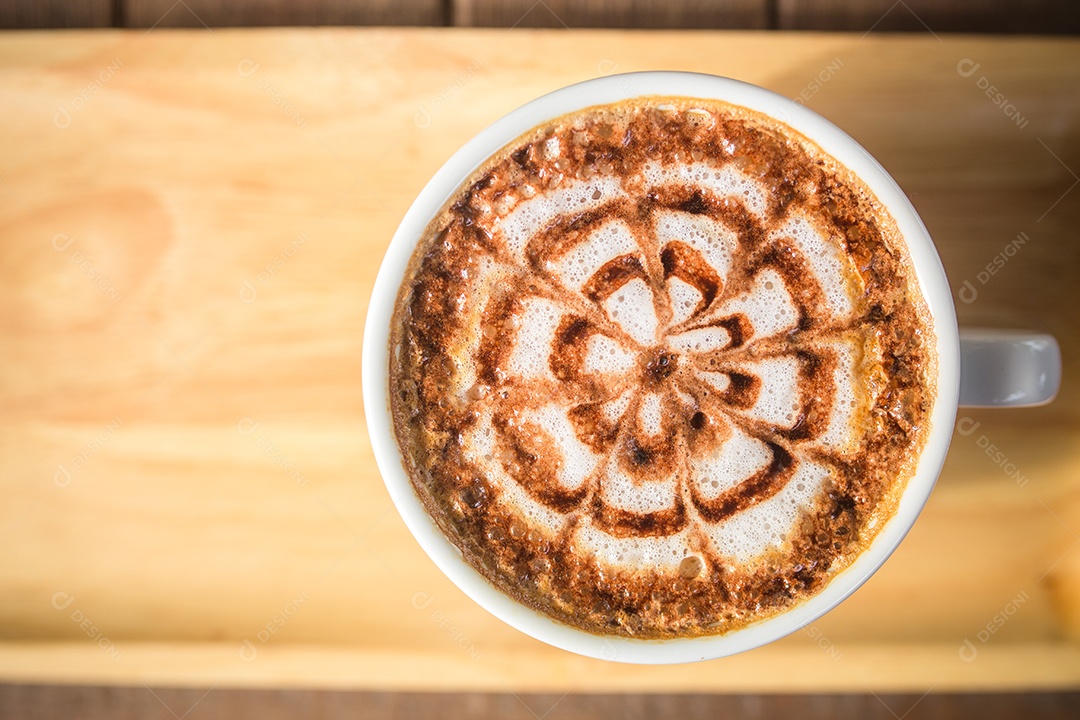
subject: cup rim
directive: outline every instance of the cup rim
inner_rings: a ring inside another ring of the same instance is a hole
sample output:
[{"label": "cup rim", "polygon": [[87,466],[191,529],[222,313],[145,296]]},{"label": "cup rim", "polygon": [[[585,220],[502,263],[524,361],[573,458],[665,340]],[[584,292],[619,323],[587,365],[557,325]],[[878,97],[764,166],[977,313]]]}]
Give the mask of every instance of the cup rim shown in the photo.
[{"label": "cup rim", "polygon": [[[505,115],[472,138],[439,169],[410,206],[393,237],[379,269],[368,308],[362,348],[362,388],[366,422],[373,453],[387,489],[404,522],[424,551],[450,580],[482,607],[517,630],[556,647],[594,658],[641,664],[670,664],[723,657],[759,647],[808,626],[855,592],[889,557],[913,525],[928,498],[943,465],[952,435],[959,393],[959,341],[954,307],[947,279],[931,237],[908,198],[881,165],[847,133],[804,106],[767,89],[726,77],[678,71],[647,71],[594,78],[550,92]],[[594,635],[559,622],[509,598],[469,565],[428,514],[414,490],[396,443],[389,411],[389,333],[397,293],[414,248],[429,223],[466,178],[491,155],[537,125],[574,111],[637,97],[659,95],[720,100],[757,111],[787,123],[857,175],[890,212],[907,244],[918,283],[930,311],[937,341],[937,391],[924,450],[894,512],[865,551],[816,594],[784,612],[722,635],[664,640],[649,640]]]}]

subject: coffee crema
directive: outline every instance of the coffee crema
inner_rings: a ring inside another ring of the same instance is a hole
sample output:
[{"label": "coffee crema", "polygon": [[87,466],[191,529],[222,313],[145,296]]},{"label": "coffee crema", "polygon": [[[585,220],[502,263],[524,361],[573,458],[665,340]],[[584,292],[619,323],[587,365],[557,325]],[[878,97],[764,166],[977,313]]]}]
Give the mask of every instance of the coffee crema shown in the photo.
[{"label": "coffee crema", "polygon": [[417,247],[397,299],[390,342],[390,401],[397,441],[414,488],[435,522],[474,568],[508,596],[571,626],[596,633],[659,639],[721,634],[784,611],[815,594],[864,550],[893,513],[928,434],[936,371],[933,328],[904,243],[892,219],[860,180],[802,135],[775,119],[715,100],[649,97],[582,110],[539,126],[485,161],[434,218]]}]

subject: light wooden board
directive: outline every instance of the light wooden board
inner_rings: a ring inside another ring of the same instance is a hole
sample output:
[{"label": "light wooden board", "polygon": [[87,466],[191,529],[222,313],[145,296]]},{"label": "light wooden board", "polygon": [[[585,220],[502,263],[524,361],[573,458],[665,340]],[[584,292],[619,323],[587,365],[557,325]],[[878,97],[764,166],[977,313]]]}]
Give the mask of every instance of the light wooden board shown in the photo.
[{"label": "light wooden board", "polygon": [[[0,374],[0,678],[48,682],[277,684],[425,689],[637,690],[900,690],[1080,686],[1080,366],[1080,304],[1074,278],[1080,265],[1080,125],[1080,41],[1060,40],[694,33],[308,29],[7,34],[0,40]],[[541,93],[600,74],[652,67],[728,74],[800,98],[855,136],[891,171],[922,213],[955,286],[971,282],[979,297],[957,306],[962,321],[1050,330],[1062,341],[1067,377],[1058,401],[1044,409],[969,413],[929,505],[900,550],[863,589],[808,630],[740,657],[683,668],[650,671],[587,661],[545,647],[492,619],[445,580],[411,539],[383,489],[365,432],[359,374],[362,324],[375,273],[393,229],[422,185],[457,147],[498,117]],[[984,283],[979,277],[1021,232],[1028,237]],[[248,642],[258,659],[243,662]]]}]

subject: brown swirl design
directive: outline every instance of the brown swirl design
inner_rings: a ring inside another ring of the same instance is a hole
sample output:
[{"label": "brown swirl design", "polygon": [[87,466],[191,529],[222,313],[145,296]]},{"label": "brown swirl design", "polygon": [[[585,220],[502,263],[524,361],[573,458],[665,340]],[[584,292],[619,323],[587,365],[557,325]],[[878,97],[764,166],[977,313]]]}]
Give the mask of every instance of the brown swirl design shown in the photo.
[{"label": "brown swirl design", "polygon": [[[659,187],[639,201],[618,197],[584,213],[559,216],[530,238],[525,247],[530,283],[524,293],[516,282],[490,300],[482,312],[478,380],[491,388],[477,404],[477,412],[491,414],[505,473],[537,501],[559,513],[584,512],[601,530],[616,537],[673,535],[696,519],[715,524],[775,495],[790,480],[800,460],[799,445],[820,439],[832,414],[838,388],[833,381],[836,359],[822,340],[844,337],[853,323],[836,321],[826,309],[824,294],[808,262],[790,239],[762,240],[770,234],[739,202],[727,203],[693,188]],[[713,455],[735,427],[762,443],[772,458],[715,498],[706,498],[692,481],[694,458]],[[758,333],[746,313],[722,311],[726,301],[749,294],[752,283],[767,269],[781,278],[797,314],[798,344]],[[651,231],[659,214],[693,212],[741,238],[726,276],[687,241],[660,242]],[[527,378],[508,369],[525,306],[533,297],[559,307],[561,314],[546,361],[551,377]],[[761,420],[752,412],[765,384],[748,366],[773,357],[794,357],[798,367],[797,406],[788,425]],[[559,484],[561,439],[534,423],[513,421],[554,403],[566,413],[577,439],[600,458],[594,471],[581,484],[571,488]],[[578,289],[567,286],[557,269],[572,251],[614,223],[631,229],[636,249],[603,262]],[[605,303],[634,280],[646,285],[659,326],[654,343],[641,343],[614,318]],[[642,513],[608,505],[603,487],[614,469],[639,485],[674,483],[671,506]],[[634,358],[630,368],[614,373],[591,372],[585,367],[588,343],[600,335]],[[689,285],[701,296],[689,316],[676,322],[669,285],[673,277]],[[658,396],[663,418],[658,432],[645,432],[638,418],[646,395]],[[688,334],[712,331],[725,341],[697,349],[675,349]],[[602,408],[623,397],[625,410],[612,419]],[[728,380],[722,391],[701,376],[703,371]]]}]

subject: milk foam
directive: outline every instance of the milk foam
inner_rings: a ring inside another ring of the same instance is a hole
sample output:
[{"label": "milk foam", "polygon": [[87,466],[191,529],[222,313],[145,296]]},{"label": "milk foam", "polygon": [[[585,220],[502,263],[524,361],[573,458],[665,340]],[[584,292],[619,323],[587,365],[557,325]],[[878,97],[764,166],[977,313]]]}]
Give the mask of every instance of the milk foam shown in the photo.
[{"label": "milk foam", "polygon": [[698,371],[697,375],[718,391],[722,392],[728,389],[731,383],[730,375],[722,372]]},{"label": "milk foam", "polygon": [[669,336],[668,343],[672,349],[688,352],[706,353],[726,348],[731,342],[730,334],[725,328],[718,326],[708,326]]},{"label": "milk foam", "polygon": [[567,417],[564,408],[552,404],[522,414],[526,422],[534,422],[553,439],[558,450],[562,457],[562,465],[558,474],[558,481],[564,487],[570,490],[577,490],[598,465],[599,457],[579,441],[573,427]]},{"label": "milk foam", "polygon": [[626,390],[619,397],[605,403],[601,406],[606,418],[613,423],[618,421],[628,409],[633,393],[631,390]]},{"label": "milk foam", "polygon": [[664,537],[633,537],[617,538],[589,523],[579,527],[573,539],[576,549],[585,553],[591,553],[602,566],[627,570],[644,569],[675,569],[686,556],[690,554],[690,533],[686,530]]},{"label": "milk foam", "polygon": [[656,393],[646,393],[642,399],[638,415],[640,426],[647,436],[654,437],[660,434],[662,429],[662,397]]},{"label": "milk foam", "polygon": [[544,228],[561,215],[571,212],[581,212],[594,209],[617,197],[626,197],[618,177],[596,177],[587,181],[573,181],[552,191],[542,192],[531,199],[522,202],[496,225],[501,232],[506,247],[517,262],[525,263],[524,250],[537,228]]},{"label": "milk foam", "polygon": [[[549,508],[529,495],[522,487],[508,478],[502,484],[499,499],[500,504],[549,537],[557,536],[564,531],[568,523],[568,517]],[[500,469],[499,474],[505,475]]]},{"label": "milk foam", "polygon": [[594,334],[589,337],[584,363],[584,367],[587,372],[606,374],[618,374],[627,372],[635,366],[636,360],[635,355],[629,352],[609,337],[599,334]]},{"label": "milk foam", "polygon": [[487,481],[497,489],[504,489],[510,486],[517,486],[512,480],[508,481],[498,459],[499,455],[496,432],[492,424],[492,413],[490,409],[484,409],[479,412],[479,417],[472,427],[466,432],[463,447],[463,453],[466,459],[476,466],[485,469]]},{"label": "milk foam", "polygon": [[771,337],[795,329],[799,318],[798,311],[782,278],[775,270],[766,269],[755,275],[749,292],[738,296],[720,305],[710,316],[720,318],[743,314],[750,322],[756,339]]},{"label": "milk foam", "polygon": [[604,302],[604,307],[609,317],[615,322],[638,344],[647,347],[656,343],[658,323],[652,291],[642,279],[634,279],[624,285]]},{"label": "milk foam", "polygon": [[717,168],[704,162],[664,165],[658,162],[649,162],[643,167],[642,176],[647,189],[664,185],[701,188],[719,197],[731,197],[745,205],[748,211],[760,220],[765,220],[769,191],[764,184],[744,174],[730,164]]},{"label": "milk foam", "polygon": [[848,317],[853,309],[852,298],[861,294],[861,289],[855,286],[854,278],[857,274],[854,270],[848,257],[841,248],[839,239],[829,236],[828,232],[815,226],[805,215],[789,218],[785,224],[770,234],[770,240],[791,239],[810,266],[812,274],[824,293],[830,310],[835,318],[840,319]]},{"label": "milk foam", "polygon": [[626,224],[618,220],[606,224],[594,231],[583,241],[566,253],[561,261],[556,263],[556,273],[566,287],[577,291],[607,262],[624,255],[632,255],[640,257],[639,249]]},{"label": "milk foam", "polygon": [[608,507],[641,515],[645,515],[671,509],[675,504],[677,485],[674,475],[662,481],[649,481],[643,482],[625,475],[619,466],[617,457],[613,453],[605,469],[601,493],[602,500]]},{"label": "milk foam", "polygon": [[671,324],[676,325],[690,318],[699,304],[703,300],[703,296],[696,288],[677,277],[672,277],[666,282],[672,314]]},{"label": "milk foam", "polygon": [[655,237],[661,249],[672,241],[684,242],[700,253],[721,278],[728,277],[731,271],[733,257],[738,246],[738,238],[735,232],[724,224],[707,216],[675,211],[657,212],[654,224]]},{"label": "milk foam", "polygon": [[700,496],[708,500],[712,500],[768,467],[772,459],[772,455],[765,443],[748,435],[735,425],[731,429],[731,436],[711,455],[697,458],[692,461],[692,481]]},{"label": "milk foam", "polygon": [[814,442],[814,446],[846,454],[857,450],[862,433],[861,427],[867,420],[869,410],[876,401],[876,397],[862,378],[859,368],[866,362],[881,362],[880,357],[865,358],[863,348],[853,340],[840,340],[835,342],[825,343],[824,347],[835,354],[837,362],[832,378],[835,401],[833,411],[826,429]]},{"label": "milk foam", "polygon": [[517,330],[507,368],[510,373],[528,379],[541,378],[554,379],[549,368],[549,360],[553,346],[555,332],[559,325],[563,312],[561,306],[544,298],[527,298],[523,303],[523,312],[515,318]]},{"label": "milk foam", "polygon": [[803,403],[799,390],[799,378],[800,362],[797,357],[785,356],[764,359],[741,364],[740,369],[760,379],[761,387],[755,405],[746,412],[748,416],[779,427],[791,428],[798,417]]},{"label": "milk foam", "polygon": [[821,492],[832,471],[823,465],[805,461],[800,463],[791,479],[778,493],[715,525],[706,525],[706,534],[719,554],[733,558],[740,563],[749,563],[767,550],[780,547],[794,529],[802,510],[809,508],[814,498]]}]

